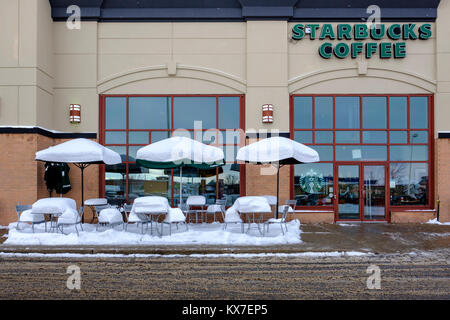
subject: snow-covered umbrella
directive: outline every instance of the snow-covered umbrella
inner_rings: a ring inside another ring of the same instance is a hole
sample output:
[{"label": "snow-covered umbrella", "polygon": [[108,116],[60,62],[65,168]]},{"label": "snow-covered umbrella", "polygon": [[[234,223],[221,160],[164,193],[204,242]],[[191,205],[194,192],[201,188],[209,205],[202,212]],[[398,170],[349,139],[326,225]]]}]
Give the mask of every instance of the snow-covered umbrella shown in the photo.
[{"label": "snow-covered umbrella", "polygon": [[287,138],[277,136],[261,140],[239,149],[236,157],[237,161],[243,161],[248,163],[261,164],[277,164],[277,198],[276,215],[278,219],[279,197],[279,170],[284,165],[319,162],[320,160],[318,153],[313,149],[295,141]]},{"label": "snow-covered umbrella", "polygon": [[92,164],[103,164],[112,165],[122,163],[121,158],[119,154],[93,141],[82,138],[74,139],[40,151],[36,152],[35,160],[48,162],[61,163],[72,163],[81,169],[81,180],[82,184],[81,191],[81,203],[84,204],[84,169]]},{"label": "snow-covered umbrella", "polygon": [[224,154],[222,150],[216,147],[207,145],[192,139],[184,137],[177,136],[159,141],[139,149],[137,152],[136,161],[137,164],[147,168],[158,169],[169,169],[180,168],[180,203],[182,203],[182,171],[183,167],[187,167],[201,169],[210,169],[222,166],[224,165]]}]

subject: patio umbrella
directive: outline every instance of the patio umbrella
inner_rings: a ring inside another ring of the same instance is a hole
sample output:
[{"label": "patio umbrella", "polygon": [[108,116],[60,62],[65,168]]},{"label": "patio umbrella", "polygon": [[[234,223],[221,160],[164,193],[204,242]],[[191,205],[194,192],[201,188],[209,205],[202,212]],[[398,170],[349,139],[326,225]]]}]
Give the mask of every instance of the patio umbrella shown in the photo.
[{"label": "patio umbrella", "polygon": [[82,184],[81,191],[81,204],[84,205],[84,169],[92,164],[103,164],[112,165],[121,163],[121,158],[119,154],[93,141],[82,138],[74,139],[46,149],[36,152],[35,160],[47,162],[62,163],[72,163],[81,169],[81,180]]},{"label": "patio umbrella", "polygon": [[284,165],[319,162],[320,160],[318,153],[313,149],[295,141],[287,138],[277,136],[261,140],[239,149],[236,157],[237,161],[243,161],[248,163],[261,164],[277,163],[277,197],[276,216],[278,219],[279,197],[279,170]]},{"label": "patio umbrella", "polygon": [[169,169],[180,168],[180,203],[182,203],[182,172],[184,167],[196,168],[204,170],[219,167],[224,165],[224,152],[219,148],[207,145],[192,139],[184,137],[172,137],[154,143],[142,148],[137,151],[136,162],[137,164],[147,168],[158,169]]}]

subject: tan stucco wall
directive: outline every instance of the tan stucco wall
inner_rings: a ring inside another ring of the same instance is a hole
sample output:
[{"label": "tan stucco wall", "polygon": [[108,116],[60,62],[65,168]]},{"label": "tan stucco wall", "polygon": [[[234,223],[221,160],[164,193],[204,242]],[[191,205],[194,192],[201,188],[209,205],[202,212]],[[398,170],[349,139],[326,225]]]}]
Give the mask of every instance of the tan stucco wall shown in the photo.
[{"label": "tan stucco wall", "polygon": [[9,0],[0,2],[0,52],[0,125],[37,125],[52,128],[54,124],[52,111],[53,107],[53,78],[54,70],[52,29],[53,23],[50,14],[50,5],[48,1],[34,0]]}]

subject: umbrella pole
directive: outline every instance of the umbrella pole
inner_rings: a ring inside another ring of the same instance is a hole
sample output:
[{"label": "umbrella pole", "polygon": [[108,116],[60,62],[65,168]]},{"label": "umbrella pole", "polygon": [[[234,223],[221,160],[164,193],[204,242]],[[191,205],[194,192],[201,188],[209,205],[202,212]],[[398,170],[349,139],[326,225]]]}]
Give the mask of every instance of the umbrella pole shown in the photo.
[{"label": "umbrella pole", "polygon": [[276,219],[278,219],[278,215],[279,199],[279,177],[280,165],[278,165],[277,170],[277,202],[275,210],[276,210]]},{"label": "umbrella pole", "polygon": [[182,204],[182,167],[180,167],[180,202],[178,203]]}]

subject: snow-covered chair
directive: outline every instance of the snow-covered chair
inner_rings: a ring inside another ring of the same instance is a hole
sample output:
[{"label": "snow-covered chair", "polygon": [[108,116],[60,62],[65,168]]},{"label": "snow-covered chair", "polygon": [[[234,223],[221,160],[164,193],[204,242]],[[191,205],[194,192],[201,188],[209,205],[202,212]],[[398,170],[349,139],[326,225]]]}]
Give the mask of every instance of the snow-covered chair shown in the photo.
[{"label": "snow-covered chair", "polygon": [[292,214],[294,217],[294,219],[296,219],[295,210],[296,205],[297,201],[298,200],[286,200],[285,205],[280,205],[278,208],[278,213],[281,214],[283,213],[285,208],[287,207],[288,211],[288,214]]},{"label": "snow-covered chair", "polygon": [[98,223],[96,229],[98,231],[99,226],[107,226],[111,228],[114,228],[115,226],[122,225],[122,229],[124,229],[124,223],[122,215],[118,208],[110,207],[109,208],[105,208],[100,211],[98,218]]},{"label": "snow-covered chair", "polygon": [[281,206],[283,211],[282,212],[281,218],[275,219],[277,218],[272,218],[264,222],[263,232],[263,236],[264,236],[266,232],[269,232],[269,225],[272,224],[280,224],[281,230],[284,236],[285,232],[283,226],[285,227],[286,232],[288,232],[288,230],[286,222],[286,218],[290,208],[292,211],[292,208],[290,206],[286,205],[283,206]]},{"label": "snow-covered chair", "polygon": [[44,215],[42,214],[33,214],[31,208],[32,210],[32,205],[20,205],[20,203],[19,202],[16,206],[16,211],[18,218],[17,224],[16,225],[16,229],[20,231],[20,224],[25,223],[31,223],[33,234],[34,232],[34,225],[37,224],[45,223],[45,231],[47,231],[47,222]]},{"label": "snow-covered chair", "polygon": [[95,198],[93,199],[88,199],[84,201],[84,206],[90,207],[93,213],[91,224],[96,218],[98,222],[98,220],[100,211],[110,206],[106,198]]},{"label": "snow-covered chair", "polygon": [[79,234],[77,227],[78,223],[80,226],[82,231],[83,231],[82,222],[82,217],[84,213],[84,206],[83,206],[79,208],[78,212],[72,208],[68,208],[59,216],[58,217],[56,224],[56,228],[62,232],[60,233],[64,233],[64,230],[63,230],[65,226],[74,226],[78,236]]},{"label": "snow-covered chair", "polygon": [[[198,216],[199,212],[202,216],[205,211],[206,202],[206,198],[203,196],[196,195],[198,196],[189,196],[187,200],[186,199],[186,204],[188,207],[186,214],[187,221],[190,222],[190,215],[195,213],[196,223],[198,223]],[[193,209],[196,207],[200,207],[202,209]],[[203,216],[202,218],[202,223],[203,221]]]},{"label": "snow-covered chair", "polygon": [[244,233],[244,222],[240,216],[237,210],[232,206],[226,210],[224,220],[224,225],[223,230],[226,230],[228,224],[235,224],[240,223],[241,225],[241,232]]},{"label": "snow-covered chair", "polygon": [[180,223],[186,225],[186,230],[188,230],[188,226],[186,222],[186,217],[183,212],[180,208],[170,208],[166,216],[161,225],[161,236],[163,233],[163,228],[164,224],[168,224],[169,226],[169,235],[171,235],[171,232],[172,224],[175,224],[178,230],[178,226]]}]

